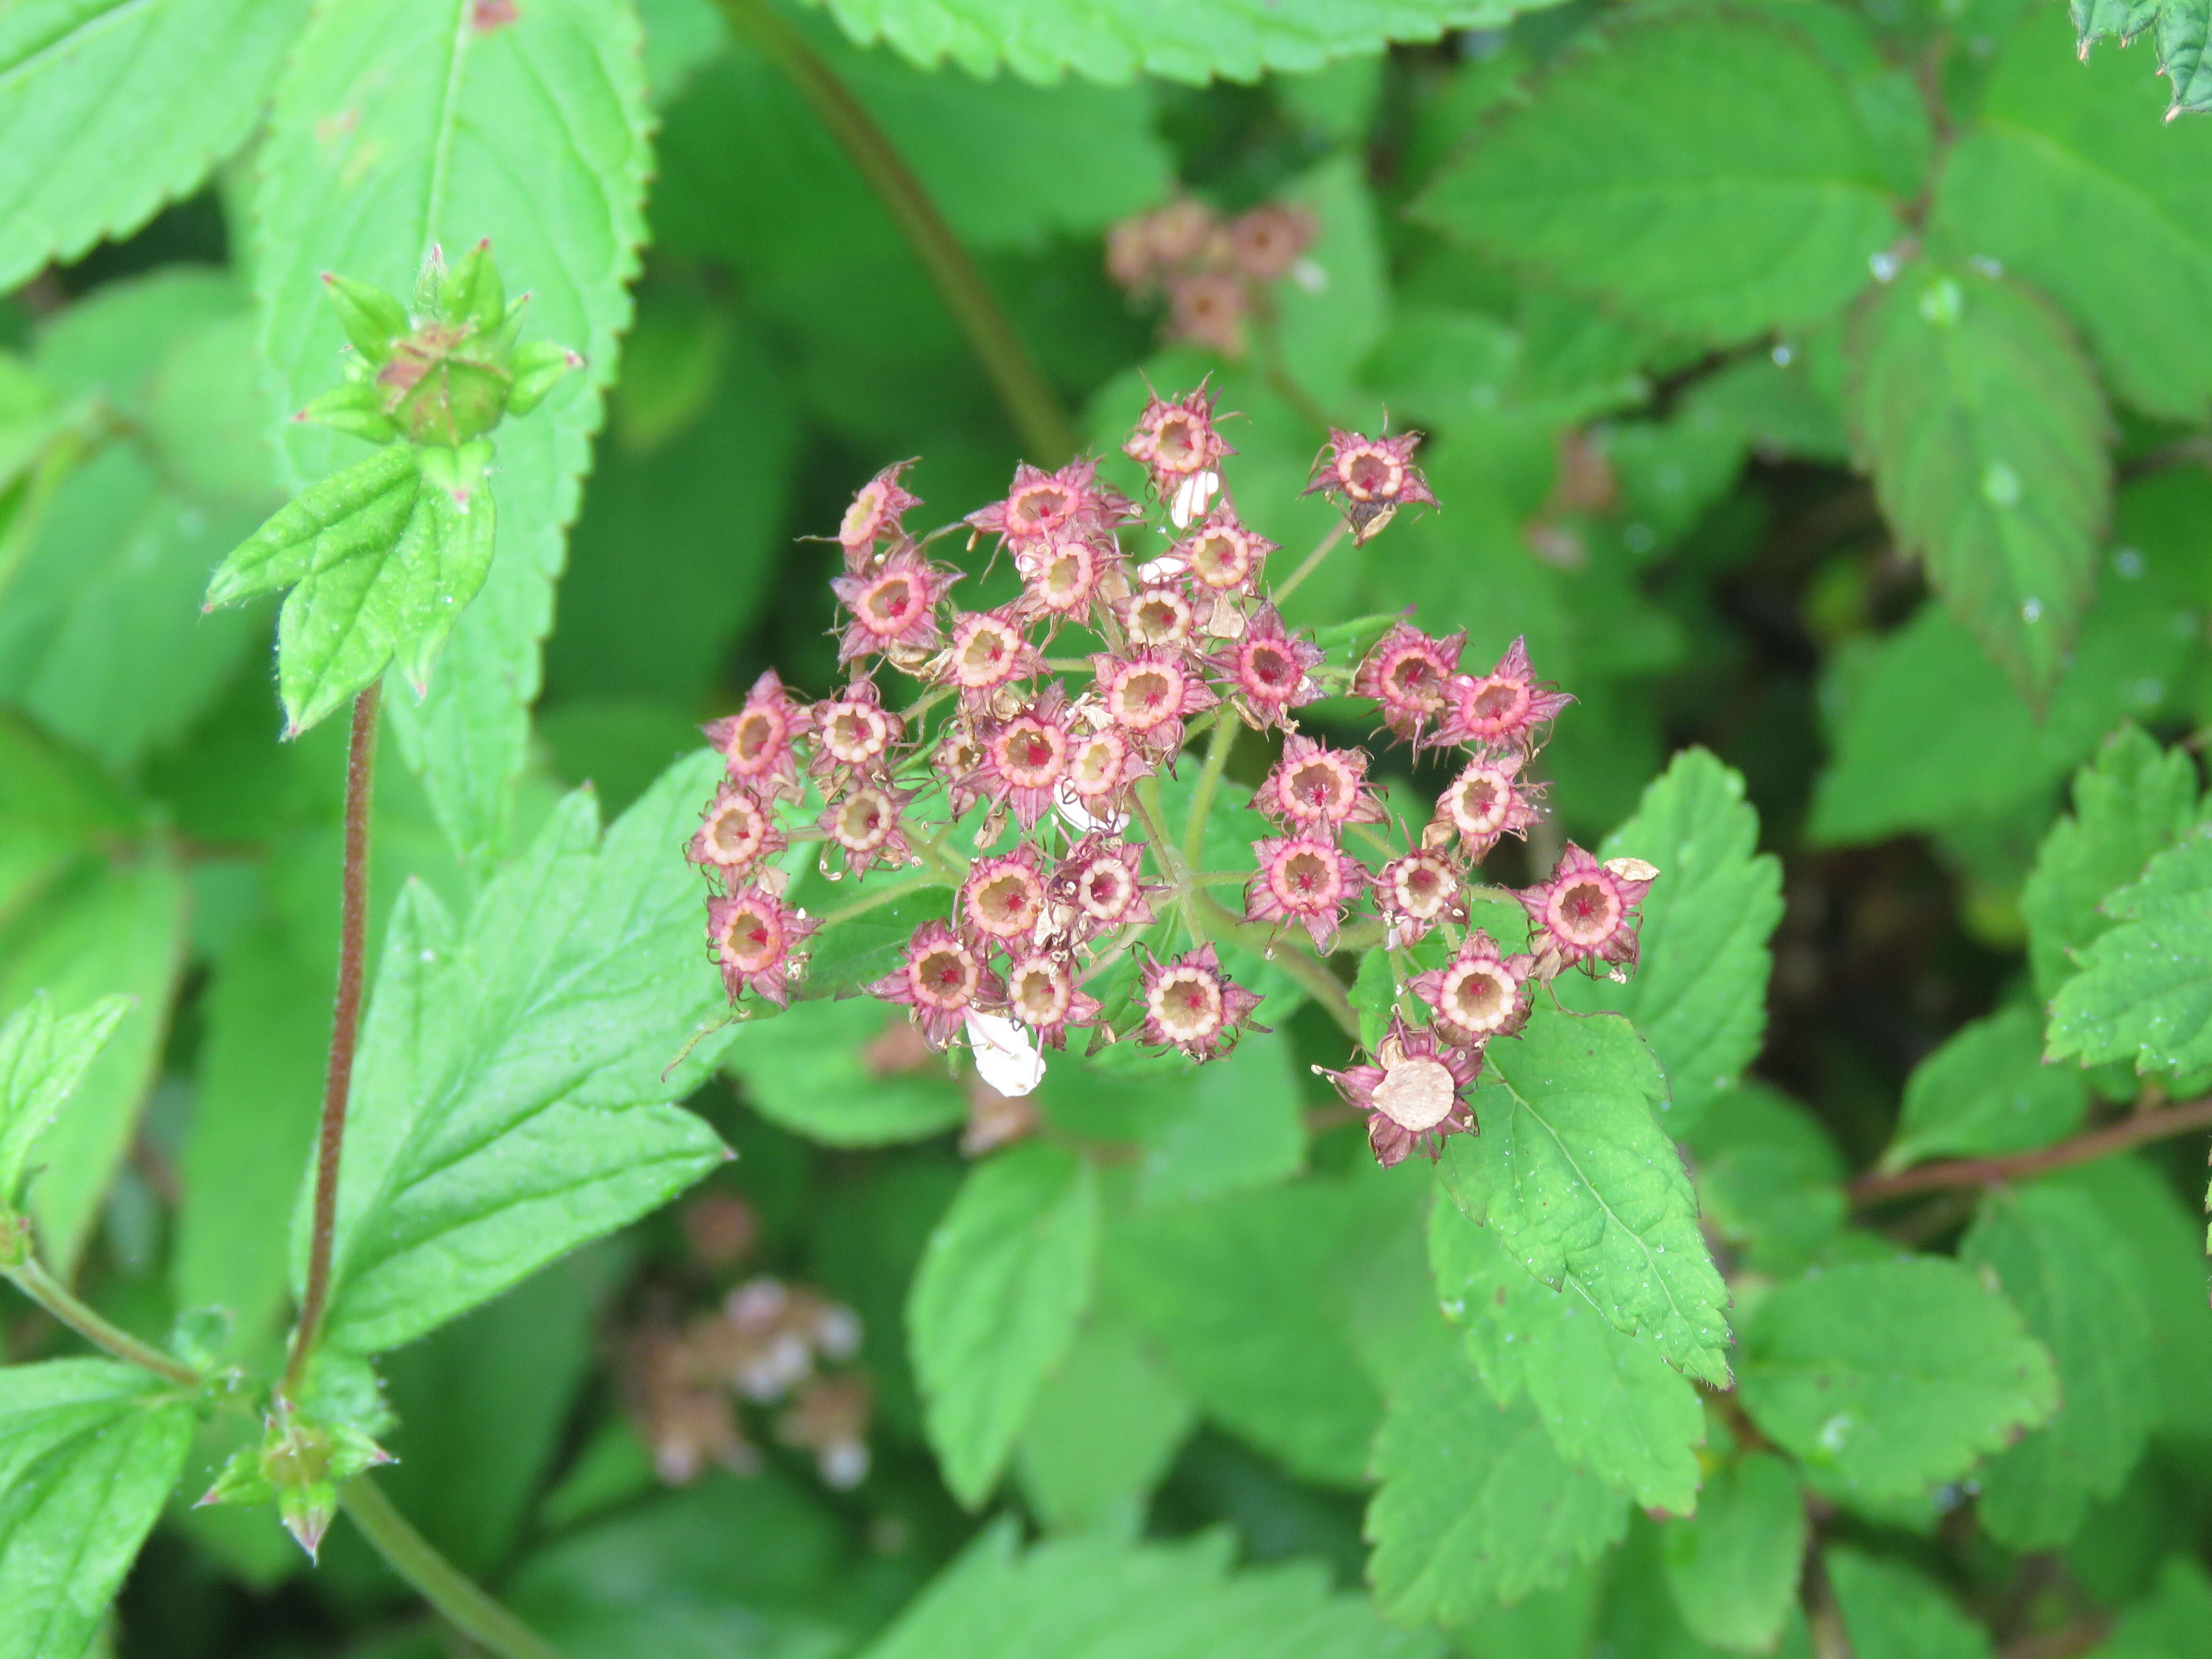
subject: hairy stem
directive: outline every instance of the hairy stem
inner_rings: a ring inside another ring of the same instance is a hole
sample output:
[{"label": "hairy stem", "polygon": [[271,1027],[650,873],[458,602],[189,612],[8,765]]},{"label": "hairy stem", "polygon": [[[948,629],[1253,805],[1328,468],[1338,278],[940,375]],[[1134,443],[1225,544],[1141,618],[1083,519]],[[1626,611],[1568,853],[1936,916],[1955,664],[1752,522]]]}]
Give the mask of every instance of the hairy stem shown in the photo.
[{"label": "hairy stem", "polygon": [[1847,1191],[1853,1208],[1864,1208],[1922,1193],[1992,1185],[2032,1176],[2112,1155],[2146,1143],[2212,1127],[2212,1097],[2137,1114],[2046,1148],[2002,1157],[1940,1162],[1891,1174],[1869,1174],[1851,1182]]},{"label": "hairy stem", "polygon": [[347,1483],[339,1494],[341,1507],[392,1571],[421,1595],[441,1616],[467,1638],[502,1659],[561,1659],[556,1650],[447,1560],[399,1513],[368,1476],[361,1474]]},{"label": "hairy stem", "polygon": [[1182,845],[1185,866],[1194,869],[1201,863],[1204,832],[1213,800],[1243,722],[1227,714],[1225,709],[1217,714],[1210,737],[1204,764],[1194,787]]},{"label": "hairy stem", "polygon": [[1345,524],[1338,522],[1283,583],[1273,589],[1269,597],[1278,607],[1312,574],[1340,542],[1346,532]]},{"label": "hairy stem", "polygon": [[76,1297],[33,1257],[5,1270],[4,1276],[53,1317],[115,1358],[139,1367],[182,1388],[197,1389],[204,1382],[202,1374],[118,1328]]},{"label": "hairy stem", "polygon": [[1076,437],[1059,400],[969,257],[939,213],[921,182],[834,70],[769,0],[720,0],[723,12],[794,84],[883,205],[963,333],[1032,459],[1046,465],[1058,465],[1075,454]]},{"label": "hairy stem", "polygon": [[289,1399],[295,1396],[319,1336],[328,1307],[339,1174],[351,1078],[359,1032],[366,947],[369,822],[380,704],[380,687],[374,683],[356,696],[349,733],[345,800],[340,957],[315,1168],[311,1243],[306,1287],[278,1395]]}]

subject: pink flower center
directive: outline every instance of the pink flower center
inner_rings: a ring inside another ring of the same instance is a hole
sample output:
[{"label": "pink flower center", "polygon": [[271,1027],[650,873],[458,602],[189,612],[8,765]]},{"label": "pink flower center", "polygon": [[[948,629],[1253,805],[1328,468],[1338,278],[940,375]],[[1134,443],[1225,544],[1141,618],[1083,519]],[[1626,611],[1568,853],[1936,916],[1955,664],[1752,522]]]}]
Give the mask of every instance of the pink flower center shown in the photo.
[{"label": "pink flower center", "polygon": [[1446,809],[1455,826],[1466,836],[1475,837],[1496,834],[1503,828],[1510,811],[1514,794],[1510,782],[1488,769],[1476,767],[1469,769],[1451,787],[1446,798]]},{"label": "pink flower center", "polygon": [[726,864],[741,864],[751,859],[760,848],[767,827],[764,817],[752,802],[739,796],[728,800],[714,815],[708,826],[707,843],[717,858]]},{"label": "pink flower center", "polygon": [[1115,685],[1111,706],[1117,722],[1138,731],[1149,731],[1180,713],[1184,685],[1180,672],[1166,665],[1145,665],[1127,671]]},{"label": "pink flower center", "polygon": [[1449,897],[1450,884],[1436,864],[1427,860],[1415,860],[1401,864],[1393,875],[1393,893],[1402,913],[1421,921],[1433,920],[1444,908]]},{"label": "pink flower center", "polygon": [[1220,1029],[1223,1022],[1223,998],[1215,976],[1200,967],[1178,967],[1164,973],[1147,996],[1148,1011],[1158,1025],[1173,1042],[1187,1043],[1208,1038]]},{"label": "pink flower center", "polygon": [[1337,908],[1344,890],[1341,867],[1331,850],[1296,842],[1279,857],[1268,874],[1269,886],[1285,908],[1300,913],[1316,914]]},{"label": "pink flower center", "polygon": [[1048,788],[1060,777],[1066,763],[1066,739],[1059,730],[1036,716],[1020,716],[995,741],[995,759],[1000,771],[1014,787],[1028,789]]},{"label": "pink flower center", "polygon": [[1618,895],[1609,882],[1592,875],[1571,881],[1553,894],[1547,907],[1547,923],[1555,933],[1577,945],[1592,947],[1603,944],[1613,934],[1620,917],[1621,908]]},{"label": "pink flower center", "polygon": [[1247,578],[1253,564],[1246,538],[1235,531],[1219,527],[1200,537],[1192,546],[1190,556],[1192,568],[1201,581],[1211,589],[1224,590],[1239,586]]},{"label": "pink flower center", "polygon": [[955,678],[963,686],[974,689],[996,685],[1010,677],[1018,664],[1022,640],[1019,633],[1002,619],[987,614],[969,618],[963,627],[963,637],[954,653]]},{"label": "pink flower center", "polygon": [[835,838],[849,851],[871,852],[887,841],[897,820],[889,797],[881,790],[867,787],[854,793],[840,810],[835,821]]},{"label": "pink flower center", "polygon": [[1024,963],[1015,969],[1009,981],[1009,1000],[1018,1017],[1033,1026],[1042,1027],[1054,1024],[1065,1016],[1073,997],[1073,985],[1065,969],[1046,958]]},{"label": "pink flower center", "polygon": [[1401,487],[1404,473],[1402,465],[1381,449],[1371,445],[1355,447],[1338,459],[1335,465],[1336,474],[1346,492],[1361,502],[1395,498]]},{"label": "pink flower center", "polygon": [[888,638],[905,631],[927,611],[927,599],[909,574],[901,572],[885,573],[862,592],[855,610],[865,628],[878,637]]},{"label": "pink flower center", "polygon": [[1117,860],[1102,859],[1091,863],[1083,874],[1078,886],[1078,901],[1085,914],[1095,920],[1109,922],[1119,920],[1127,910],[1135,895],[1137,884],[1127,867]]},{"label": "pink flower center", "polygon": [[1052,547],[1038,565],[1036,586],[1036,597],[1049,609],[1061,612],[1073,611],[1088,601],[1092,586],[1094,564],[1091,549],[1079,543],[1061,543]]},{"label": "pink flower center", "polygon": [[1531,696],[1527,683],[1486,676],[1463,697],[1462,710],[1470,725],[1481,735],[1501,734],[1510,730],[1528,709]]},{"label": "pink flower center", "polygon": [[889,732],[887,721],[880,711],[865,705],[848,704],[840,707],[823,725],[823,744],[836,760],[847,764],[859,764],[874,758],[887,745]]},{"label": "pink flower center", "polygon": [[1036,876],[1017,866],[986,878],[971,890],[969,902],[969,916],[978,928],[998,938],[1015,937],[1032,928],[1042,909],[1043,895]]},{"label": "pink flower center", "polygon": [[1069,514],[1074,501],[1066,489],[1056,483],[1039,483],[1017,492],[1009,501],[1006,515],[1008,530],[1018,536],[1035,536],[1057,525]]},{"label": "pink flower center", "polygon": [[1418,647],[1413,647],[1388,660],[1381,677],[1388,696],[1393,700],[1420,711],[1437,708],[1442,702],[1441,684],[1444,677],[1443,665]]},{"label": "pink flower center", "polygon": [[979,969],[972,956],[957,944],[947,943],[931,947],[915,958],[909,970],[909,983],[918,1004],[943,1011],[956,1011],[966,1006],[975,988]]},{"label": "pink flower center", "polygon": [[845,545],[856,547],[872,541],[882,522],[885,493],[880,483],[872,481],[858,493],[841,521],[840,539]]},{"label": "pink flower center", "polygon": [[745,903],[732,910],[722,937],[722,953],[726,960],[744,973],[755,974],[770,968],[782,950],[782,932],[780,917],[763,906]]},{"label": "pink flower center", "polygon": [[1148,646],[1162,646],[1179,643],[1188,636],[1193,622],[1189,603],[1179,593],[1164,589],[1147,591],[1130,609],[1128,629],[1137,643]]},{"label": "pink flower center", "polygon": [[741,710],[733,728],[729,757],[745,772],[757,771],[763,761],[773,758],[782,744],[786,723],[780,715],[763,707]]},{"label": "pink flower center", "polygon": [[1288,802],[1305,817],[1334,820],[1352,810],[1356,790],[1343,765],[1331,756],[1308,760],[1294,768],[1286,777],[1284,793]]},{"label": "pink flower center", "polygon": [[1298,665],[1286,650],[1273,642],[1262,641],[1248,644],[1243,653],[1243,672],[1241,679],[1247,692],[1270,702],[1278,702],[1290,696],[1303,676]]},{"label": "pink flower center", "polygon": [[1477,961],[1461,963],[1446,975],[1441,1000],[1443,1012],[1453,1022],[1469,1032],[1485,1035],[1502,1028],[1510,1016],[1517,998],[1511,979],[1502,968],[1493,963]]},{"label": "pink flower center", "polygon": [[1176,410],[1162,416],[1155,430],[1151,451],[1161,467],[1172,471],[1187,471],[1196,465],[1204,457],[1204,443],[1197,423],[1189,413]]}]

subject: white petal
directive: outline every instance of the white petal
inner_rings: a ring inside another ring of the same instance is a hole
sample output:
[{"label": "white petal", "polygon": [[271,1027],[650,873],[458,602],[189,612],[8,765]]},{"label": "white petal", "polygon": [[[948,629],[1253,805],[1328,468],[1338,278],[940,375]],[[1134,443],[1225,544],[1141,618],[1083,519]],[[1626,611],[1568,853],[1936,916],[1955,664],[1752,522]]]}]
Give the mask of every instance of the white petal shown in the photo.
[{"label": "white petal", "polygon": [[1082,797],[1065,781],[1055,787],[1054,807],[1061,817],[1081,835],[1100,830],[1119,836],[1127,826],[1130,818],[1127,813],[1115,814],[1110,818],[1095,816],[1084,805]]},{"label": "white petal", "polygon": [[1188,570],[1188,562],[1179,555],[1167,554],[1142,564],[1138,572],[1140,580],[1148,585],[1162,585]]},{"label": "white petal", "polygon": [[1177,529],[1186,528],[1206,513],[1221,483],[1218,473],[1208,470],[1188,475],[1177,487],[1170,507],[1170,519]]},{"label": "white petal", "polygon": [[1002,1016],[970,1012],[965,1015],[966,1030],[981,1079],[1002,1095],[1015,1097],[1029,1095],[1039,1085],[1046,1070],[1043,1057],[1031,1034],[1023,1026]]}]

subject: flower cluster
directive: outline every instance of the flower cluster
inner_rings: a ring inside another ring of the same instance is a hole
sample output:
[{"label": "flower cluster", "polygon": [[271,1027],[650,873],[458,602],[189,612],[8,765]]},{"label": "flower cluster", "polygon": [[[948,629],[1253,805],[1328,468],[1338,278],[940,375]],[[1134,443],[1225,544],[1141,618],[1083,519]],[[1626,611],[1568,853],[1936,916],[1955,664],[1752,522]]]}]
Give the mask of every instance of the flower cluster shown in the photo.
[{"label": "flower cluster", "polygon": [[[1206,1062],[1231,1050],[1263,1000],[1231,970],[1289,952],[1281,970],[1346,1017],[1338,951],[1389,951],[1404,983],[1373,1054],[1331,1077],[1368,1120],[1371,1146],[1386,1165],[1475,1127],[1467,1097],[1490,1041],[1521,1029],[1535,986],[1571,968],[1618,973],[1636,958],[1637,908],[1656,871],[1632,859],[1601,862],[1570,843],[1549,878],[1514,895],[1528,916],[1527,949],[1509,951],[1471,921],[1476,869],[1504,837],[1525,838],[1544,811],[1530,764],[1568,698],[1540,680],[1518,640],[1486,670],[1462,667],[1466,634],[1433,636],[1403,618],[1340,629],[1340,660],[1279,613],[1266,578],[1273,544],[1243,522],[1222,476],[1231,449],[1206,386],[1178,398],[1151,397],[1124,448],[1146,475],[1149,505],[1115,489],[1088,458],[1052,471],[1018,466],[1006,496],[920,540],[905,520],[921,504],[896,464],[865,484],[840,525],[838,654],[849,678],[833,696],[808,704],[765,673],[737,713],[706,728],[728,769],[689,848],[709,878],[708,940],[731,999],[784,1005],[804,971],[799,946],[821,927],[891,900],[943,895],[867,992],[908,1012],[918,1046],[967,1048],[994,1099],[1018,1099],[1038,1085],[1048,1051],[1125,1042]],[[1338,503],[1355,544],[1431,494],[1414,460],[1419,438],[1335,432],[1315,464],[1311,489]],[[1267,822],[1243,869],[1201,870],[1210,813],[1238,731],[1261,733],[1272,755],[1249,804]],[[1330,736],[1362,715],[1418,763],[1449,757],[1449,772],[1426,824],[1410,830],[1387,811],[1369,749]],[[1011,564],[1019,594],[990,607],[963,611],[951,596],[962,572],[930,556],[931,545],[958,530]],[[789,902],[787,852],[808,842],[828,879],[910,871],[818,921]],[[881,684],[895,672],[923,688],[902,710],[887,703]],[[1202,727],[1207,752],[1194,788],[1176,772]],[[1327,698],[1328,732],[1301,729],[1302,714]],[[1192,823],[1169,823],[1169,783]],[[1423,973],[1407,955],[1435,934]],[[1241,886],[1241,911],[1216,895]]]},{"label": "flower cluster", "polygon": [[1164,295],[1169,306],[1167,336],[1237,357],[1243,354],[1246,319],[1264,308],[1267,286],[1297,271],[1319,228],[1310,209],[1267,202],[1225,221],[1199,200],[1182,197],[1114,226],[1108,239],[1107,269],[1115,282],[1134,296]]}]

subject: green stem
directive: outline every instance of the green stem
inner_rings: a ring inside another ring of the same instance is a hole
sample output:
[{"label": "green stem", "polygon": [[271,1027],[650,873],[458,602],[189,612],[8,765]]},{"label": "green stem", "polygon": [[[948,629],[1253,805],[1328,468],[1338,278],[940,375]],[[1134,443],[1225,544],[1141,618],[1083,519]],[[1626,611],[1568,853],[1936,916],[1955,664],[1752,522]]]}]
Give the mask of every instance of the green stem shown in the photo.
[{"label": "green stem", "polygon": [[113,1324],[76,1297],[33,1257],[5,1270],[5,1277],[58,1321],[114,1358],[139,1367],[182,1388],[198,1389],[205,1382],[203,1375]]},{"label": "green stem", "polygon": [[1340,542],[1346,532],[1345,525],[1339,521],[1284,582],[1272,590],[1268,598],[1279,607],[1318,567]]},{"label": "green stem", "polygon": [[1277,939],[1265,926],[1241,921],[1203,890],[1191,890],[1190,897],[1193,920],[1202,922],[1209,938],[1232,940],[1263,952],[1321,1004],[1340,1027],[1356,1043],[1360,1038],[1359,1021],[1344,986],[1321,960],[1285,939]]},{"label": "green stem", "polygon": [[866,181],[908,244],[983,367],[1031,458],[1048,466],[1059,465],[1076,453],[1076,437],[1056,395],[994,298],[975,264],[939,212],[921,183],[837,74],[769,0],[720,0],[723,13],[793,82]]},{"label": "green stem", "polygon": [[1194,868],[1201,863],[1204,831],[1213,799],[1242,723],[1224,711],[1218,713],[1212,727],[1204,765],[1194,787],[1182,843],[1183,860],[1187,866]]},{"label": "green stem", "polygon": [[340,1505],[387,1565],[462,1634],[503,1659],[562,1659],[557,1651],[447,1560],[403,1517],[369,1477],[362,1474],[341,1489]]}]

